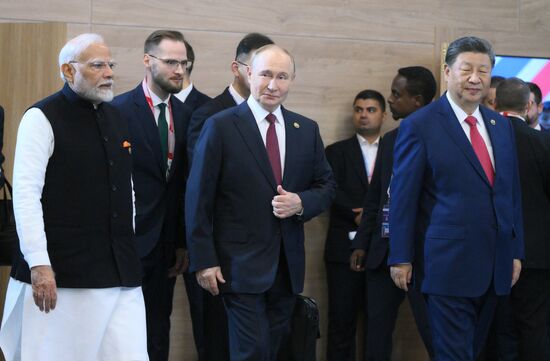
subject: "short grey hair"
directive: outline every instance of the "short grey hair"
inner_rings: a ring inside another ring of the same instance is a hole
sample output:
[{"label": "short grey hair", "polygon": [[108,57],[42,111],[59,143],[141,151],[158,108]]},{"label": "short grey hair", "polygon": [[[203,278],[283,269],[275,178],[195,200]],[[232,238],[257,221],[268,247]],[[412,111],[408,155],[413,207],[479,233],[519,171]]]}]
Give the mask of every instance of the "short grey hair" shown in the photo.
[{"label": "short grey hair", "polygon": [[95,44],[105,44],[103,37],[98,34],[94,33],[84,33],[70,40],[64,45],[59,54],[58,63],[59,61],[60,74],[62,81],[67,82],[61,69],[63,64],[67,64],[71,61],[76,60],[82,52],[86,50],[90,45]]},{"label": "short grey hair", "polygon": [[450,67],[453,65],[457,57],[462,53],[467,52],[480,53],[485,54],[489,57],[491,62],[491,66],[494,67],[495,61],[495,54],[491,44],[487,40],[473,36],[467,36],[455,40],[448,46],[445,59],[445,63]]},{"label": "short grey hair", "polygon": [[293,73],[292,75],[294,76],[296,72],[296,67],[294,58],[292,54],[287,50],[275,44],[267,44],[253,51],[253,54],[251,58],[250,64],[251,68],[255,60],[260,54],[269,50],[278,50],[282,52],[287,55],[290,59]]}]

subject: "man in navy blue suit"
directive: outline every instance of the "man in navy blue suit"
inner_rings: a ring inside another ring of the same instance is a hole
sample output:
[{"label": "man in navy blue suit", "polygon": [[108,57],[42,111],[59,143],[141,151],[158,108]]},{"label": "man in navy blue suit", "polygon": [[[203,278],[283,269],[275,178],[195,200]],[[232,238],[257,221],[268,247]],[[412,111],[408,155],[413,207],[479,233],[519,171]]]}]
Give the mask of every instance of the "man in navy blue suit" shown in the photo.
[{"label": "man in navy blue suit", "polygon": [[435,360],[473,361],[484,339],[498,296],[509,294],[512,286],[518,279],[524,254],[520,188],[517,157],[513,132],[510,122],[497,113],[479,105],[490,84],[491,71],[494,64],[494,53],[488,41],[474,37],[465,37],[453,41],[447,50],[444,71],[448,92],[437,101],[417,111],[403,121],[395,145],[393,175],[390,187],[389,224],[390,251],[388,261],[392,278],[398,287],[407,290],[415,269],[415,287],[419,286],[426,298],[430,323],[432,329]]},{"label": "man in navy blue suit", "polygon": [[188,64],[183,35],[176,31],[160,30],[152,33],[145,42],[144,51],[145,79],[134,89],[115,98],[113,104],[127,120],[129,128],[133,170],[132,174],[135,192],[136,217],[135,222],[137,248],[142,261],[143,285],[147,322],[148,351],[150,360],[167,361],[169,352],[169,334],[175,276],[186,269],[185,238],[183,208],[187,166],[186,143],[187,124],[191,114],[190,110],[180,101],[171,95],[181,91],[184,73]]},{"label": "man in navy blue suit", "polygon": [[316,122],[281,107],[286,98],[295,74],[294,60],[287,51],[275,45],[267,45],[257,50],[249,65],[248,73],[251,95],[246,102],[216,114],[207,120],[197,143],[186,194],[186,220],[191,271],[196,271],[199,284],[213,295],[221,292],[228,317],[231,360],[275,360],[282,337],[286,334],[296,295],[303,290],[305,267],[304,236],[303,223],[327,209],[334,196],[335,185]]}]

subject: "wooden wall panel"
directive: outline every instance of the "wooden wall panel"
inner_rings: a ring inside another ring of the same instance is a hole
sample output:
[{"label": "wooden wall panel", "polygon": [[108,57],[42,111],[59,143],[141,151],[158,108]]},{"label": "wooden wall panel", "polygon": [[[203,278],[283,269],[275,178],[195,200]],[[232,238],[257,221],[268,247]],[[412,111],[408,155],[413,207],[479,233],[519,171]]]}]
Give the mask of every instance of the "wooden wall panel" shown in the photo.
[{"label": "wooden wall panel", "polygon": [[91,4],[91,0],[26,0],[22,1],[18,0],[2,0],[0,3],[0,18],[26,21],[30,20],[45,21],[78,22],[90,22]]}]

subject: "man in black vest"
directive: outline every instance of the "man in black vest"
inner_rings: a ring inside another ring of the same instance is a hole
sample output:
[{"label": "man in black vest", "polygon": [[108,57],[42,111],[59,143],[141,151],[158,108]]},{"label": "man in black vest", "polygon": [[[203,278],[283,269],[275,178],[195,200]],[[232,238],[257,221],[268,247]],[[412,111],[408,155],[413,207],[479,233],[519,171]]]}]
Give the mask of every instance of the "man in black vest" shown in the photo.
[{"label": "man in black vest", "polygon": [[118,108],[128,124],[132,148],[133,180],[135,185],[136,207],[136,242],[143,269],[143,288],[147,317],[148,352],[151,361],[167,361],[169,352],[169,335],[175,277],[186,269],[184,222],[183,211],[187,164],[186,144],[187,124],[192,111],[173,95],[181,90],[185,71],[189,65],[183,36],[179,31],[159,30],[150,34],[144,45],[144,53],[145,79],[134,89],[115,98],[113,105]]},{"label": "man in black vest", "polygon": [[126,123],[109,103],[113,96],[113,63],[109,49],[98,34],[83,34],[69,41],[60,52],[59,67],[65,84],[62,90],[36,103],[23,116],[18,133],[14,166],[14,206],[21,251],[13,266],[8,294],[4,315],[5,322],[0,333],[0,343],[7,360],[95,360],[108,358],[119,360],[147,360],[145,311],[141,287],[140,264],[134,241],[130,145]]}]

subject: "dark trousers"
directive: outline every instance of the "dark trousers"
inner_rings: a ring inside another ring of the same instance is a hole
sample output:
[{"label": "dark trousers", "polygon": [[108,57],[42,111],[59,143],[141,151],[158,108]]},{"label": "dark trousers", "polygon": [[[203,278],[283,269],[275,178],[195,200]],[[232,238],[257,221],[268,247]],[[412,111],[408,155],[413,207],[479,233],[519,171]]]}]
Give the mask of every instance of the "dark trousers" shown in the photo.
[{"label": "dark trousers", "polygon": [[168,279],[167,270],[173,265],[174,259],[174,253],[173,246],[164,244],[159,242],[149,255],[142,259],[142,269],[143,273],[142,286],[146,311],[147,333],[147,347],[150,361],[167,361],[169,354],[170,320],[175,282],[175,277]]},{"label": "dark trousers", "polygon": [[328,320],[327,343],[327,361],[348,361],[355,360],[355,349],[356,325],[359,312],[362,308],[366,315],[365,295],[365,276],[363,272],[355,272],[351,270],[348,263],[326,263],[328,290]]},{"label": "dark trousers", "polygon": [[485,346],[485,354],[478,358],[478,361],[515,361],[519,360],[517,336],[514,326],[514,318],[512,306],[509,296],[499,297]]},{"label": "dark trousers", "polygon": [[288,267],[282,250],[277,273],[274,283],[266,292],[258,294],[227,293],[223,294],[223,300],[227,314],[228,321],[230,348],[230,361],[277,361],[277,354],[282,341],[289,332],[290,321],[296,298],[291,289]]},{"label": "dark trousers", "polygon": [[201,288],[196,279],[195,273],[184,272],[183,276],[185,283],[192,323],[193,334],[197,351],[199,361],[229,361],[229,344],[227,320],[226,313],[221,296],[213,296],[208,292]]},{"label": "dark trousers", "polygon": [[460,297],[442,296],[430,294],[425,295],[432,334],[435,361],[474,361],[485,341],[498,299],[491,285],[488,291],[482,297]]},{"label": "dark trousers", "polygon": [[382,265],[378,269],[372,270],[366,269],[367,285],[367,312],[368,316],[367,323],[366,361],[390,361],[392,350],[392,339],[398,314],[399,308],[406,294],[407,294],[416,323],[420,335],[431,359],[433,359],[432,337],[428,319],[426,303],[424,297],[419,291],[412,287],[406,292],[396,287],[390,275],[389,269],[386,265]]},{"label": "dark trousers", "polygon": [[528,269],[523,269],[518,281],[512,289],[510,299],[513,311],[515,329],[518,337],[519,346],[520,361],[550,360],[550,348],[547,325],[550,290],[550,270]]}]

